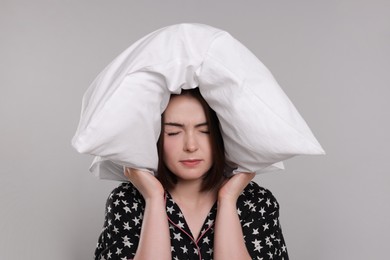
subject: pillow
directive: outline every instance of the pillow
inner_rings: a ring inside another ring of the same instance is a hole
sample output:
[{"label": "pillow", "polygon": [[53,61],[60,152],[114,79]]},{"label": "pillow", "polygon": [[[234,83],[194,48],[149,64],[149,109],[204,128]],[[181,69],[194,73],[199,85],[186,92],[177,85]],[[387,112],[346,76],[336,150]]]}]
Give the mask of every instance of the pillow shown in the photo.
[{"label": "pillow", "polygon": [[201,24],[177,24],[160,29],[147,35],[133,44],[106,67],[97,77],[86,92],[83,98],[81,116],[78,128],[72,140],[72,144],[78,152],[97,156],[89,169],[100,178],[116,180],[127,180],[122,171],[124,166],[147,170],[152,173],[156,171],[158,160],[156,144],[160,133],[161,115],[167,106],[171,94],[178,94],[183,89],[199,88],[202,95],[219,118],[226,151],[226,158],[235,168],[234,172],[240,171],[261,173],[283,168],[282,161],[296,155],[325,153],[305,122],[267,68],[244,46],[225,31]]}]

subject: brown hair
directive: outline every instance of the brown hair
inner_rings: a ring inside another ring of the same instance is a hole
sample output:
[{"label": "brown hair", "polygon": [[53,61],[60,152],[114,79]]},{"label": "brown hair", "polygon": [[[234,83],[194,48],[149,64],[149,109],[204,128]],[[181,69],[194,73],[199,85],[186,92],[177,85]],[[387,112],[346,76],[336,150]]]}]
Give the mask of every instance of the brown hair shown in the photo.
[{"label": "brown hair", "polygon": [[[210,133],[210,137],[212,153],[212,157],[214,162],[209,171],[205,174],[202,185],[201,191],[211,190],[220,184],[223,179],[223,176],[225,164],[225,154],[224,145],[218,118],[215,112],[207,103],[201,95],[199,89],[195,88],[196,89],[182,90],[181,95],[191,96],[199,101],[205,113],[208,124],[208,128]],[[162,184],[165,189],[169,190],[173,188],[177,182],[176,176],[170,171],[163,161],[164,155],[163,147],[164,139],[164,112],[161,117],[161,131],[157,145],[159,159],[157,172],[156,176]]]}]

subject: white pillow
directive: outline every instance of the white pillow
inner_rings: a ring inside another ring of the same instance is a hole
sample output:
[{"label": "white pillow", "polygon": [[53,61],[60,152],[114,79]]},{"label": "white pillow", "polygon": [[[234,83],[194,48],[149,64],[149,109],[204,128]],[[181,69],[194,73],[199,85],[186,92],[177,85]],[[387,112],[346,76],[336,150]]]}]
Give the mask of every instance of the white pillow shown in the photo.
[{"label": "white pillow", "polygon": [[156,145],[160,132],[161,114],[165,109],[172,93],[180,93],[182,89],[190,89],[199,87],[201,94],[218,115],[225,145],[227,160],[238,166],[237,171],[247,171],[259,173],[283,168],[282,161],[296,155],[305,154],[324,154],[323,150],[294,106],[279,86],[269,71],[250,51],[227,32],[203,24],[179,24],[160,29],[151,33],[139,40],[122,53],[101,72],[84,95],[80,122],[72,143],[78,152],[97,155],[90,170],[102,179],[127,180],[123,174],[123,166],[156,171],[158,160]]}]

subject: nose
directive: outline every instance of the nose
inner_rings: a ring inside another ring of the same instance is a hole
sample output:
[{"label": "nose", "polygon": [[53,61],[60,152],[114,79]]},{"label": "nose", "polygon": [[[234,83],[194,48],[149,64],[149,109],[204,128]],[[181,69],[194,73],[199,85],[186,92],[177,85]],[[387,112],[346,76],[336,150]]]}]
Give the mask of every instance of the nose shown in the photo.
[{"label": "nose", "polygon": [[194,152],[198,150],[198,143],[193,133],[188,133],[185,138],[184,149],[184,151],[189,152]]}]

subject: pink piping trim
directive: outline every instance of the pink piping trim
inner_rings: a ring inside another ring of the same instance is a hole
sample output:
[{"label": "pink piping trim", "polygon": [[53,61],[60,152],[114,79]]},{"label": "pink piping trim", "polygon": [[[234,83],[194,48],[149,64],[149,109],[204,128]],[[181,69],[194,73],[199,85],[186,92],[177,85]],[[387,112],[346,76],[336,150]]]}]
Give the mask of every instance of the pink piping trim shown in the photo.
[{"label": "pink piping trim", "polygon": [[184,233],[193,241],[196,246],[197,250],[199,254],[199,258],[200,260],[202,259],[200,249],[198,246],[197,242],[195,241],[194,240],[192,236],[190,235],[184,230],[178,226],[168,217],[169,222],[179,229]]},{"label": "pink piping trim", "polygon": [[[198,247],[198,242],[209,229],[213,226],[214,226],[214,223],[207,228],[201,235],[197,240],[196,242],[193,238],[193,237],[184,230],[178,226],[167,216],[168,219],[170,223],[176,227],[188,236],[196,246],[197,250],[199,254],[199,259],[201,260],[202,258],[199,246]],[[165,197],[164,199],[166,205],[166,198],[167,200],[166,193],[165,192]],[[133,259],[128,259],[131,260]]]},{"label": "pink piping trim", "polygon": [[213,226],[214,226],[214,223],[208,227],[201,235],[197,240],[196,243],[197,244],[201,238],[202,238],[204,234],[206,234],[209,229]]}]

